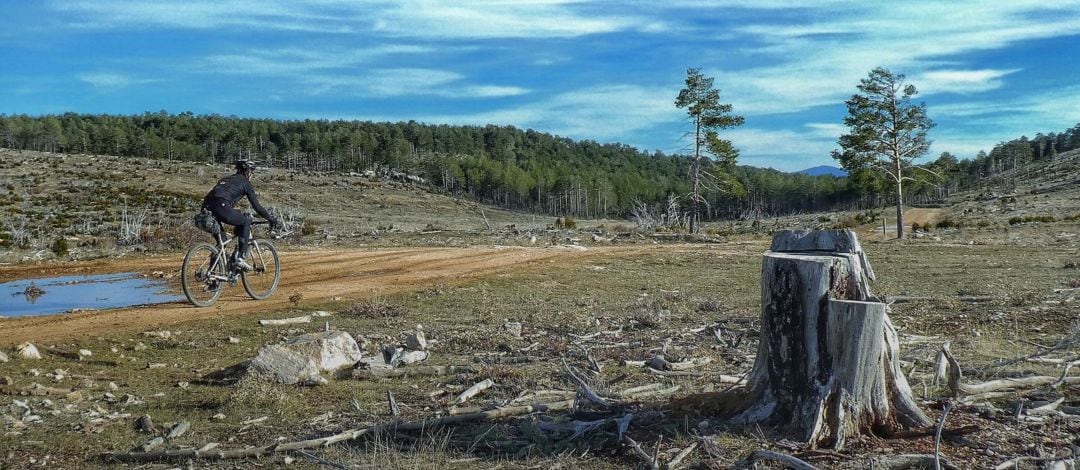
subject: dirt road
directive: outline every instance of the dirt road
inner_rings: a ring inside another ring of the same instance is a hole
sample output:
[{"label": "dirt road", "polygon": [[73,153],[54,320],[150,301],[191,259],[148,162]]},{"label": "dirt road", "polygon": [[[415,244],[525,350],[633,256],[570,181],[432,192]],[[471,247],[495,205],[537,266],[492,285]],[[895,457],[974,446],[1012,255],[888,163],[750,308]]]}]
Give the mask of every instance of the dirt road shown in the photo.
[{"label": "dirt road", "polygon": [[[441,283],[452,284],[466,279],[517,269],[524,265],[597,256],[625,256],[653,248],[649,246],[606,246],[582,250],[566,247],[527,248],[517,247],[431,248],[410,248],[375,250],[340,250],[292,251],[282,253],[282,279],[277,293],[265,301],[251,301],[240,287],[228,288],[216,304],[210,307],[198,308],[186,303],[174,303],[132,308],[0,320],[0,346],[30,341],[48,344],[85,336],[121,331],[139,331],[166,327],[192,320],[220,315],[233,315],[284,308],[290,305],[289,297],[300,293],[303,304],[312,304],[337,298],[341,300],[361,299]],[[178,274],[181,256],[133,257],[84,263],[69,263],[50,265],[0,267],[0,280],[75,274],[93,274],[117,272],[161,272]]]}]

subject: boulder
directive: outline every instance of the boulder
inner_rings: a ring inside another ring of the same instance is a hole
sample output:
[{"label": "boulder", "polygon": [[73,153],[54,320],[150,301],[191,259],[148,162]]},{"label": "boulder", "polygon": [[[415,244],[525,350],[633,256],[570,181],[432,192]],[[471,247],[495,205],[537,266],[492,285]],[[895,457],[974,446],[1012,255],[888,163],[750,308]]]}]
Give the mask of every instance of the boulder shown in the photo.
[{"label": "boulder", "polygon": [[269,345],[260,348],[258,354],[248,365],[248,372],[260,375],[282,384],[313,383],[318,383],[322,381],[319,366],[312,357],[298,352],[283,345]]},{"label": "boulder", "polygon": [[351,366],[361,359],[362,353],[355,339],[348,332],[338,331],[328,331],[301,335],[287,340],[282,346],[312,359],[316,364],[319,370],[326,371],[332,371]]},{"label": "boulder", "polygon": [[17,347],[17,352],[20,357],[27,359],[42,359],[42,357],[36,346],[29,342],[25,342]]}]

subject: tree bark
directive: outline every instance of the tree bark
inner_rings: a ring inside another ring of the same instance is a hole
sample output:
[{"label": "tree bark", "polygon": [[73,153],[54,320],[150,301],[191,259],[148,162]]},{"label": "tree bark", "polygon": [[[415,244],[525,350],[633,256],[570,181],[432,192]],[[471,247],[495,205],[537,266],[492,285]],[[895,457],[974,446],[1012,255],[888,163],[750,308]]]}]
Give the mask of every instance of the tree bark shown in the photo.
[{"label": "tree bark", "polygon": [[[776,424],[813,447],[843,448],[846,438],[866,432],[888,434],[899,430],[930,425],[930,420],[917,407],[898,361],[899,343],[887,314],[888,306],[871,295],[861,254],[809,251],[815,247],[824,248],[835,242],[858,247],[853,233],[837,231],[817,233],[805,240],[816,239],[819,243],[790,244],[791,232],[778,234],[773,247],[796,246],[808,251],[793,253],[767,252],[764,256],[762,271],[762,325],[758,353],[743,395],[732,402],[735,422]],[[851,237],[837,241],[836,236]]]},{"label": "tree bark", "polygon": [[903,239],[905,221],[904,221],[902,188],[903,180],[901,164],[899,157],[894,159],[896,163],[896,209],[897,215],[896,219],[897,227],[897,239]]}]

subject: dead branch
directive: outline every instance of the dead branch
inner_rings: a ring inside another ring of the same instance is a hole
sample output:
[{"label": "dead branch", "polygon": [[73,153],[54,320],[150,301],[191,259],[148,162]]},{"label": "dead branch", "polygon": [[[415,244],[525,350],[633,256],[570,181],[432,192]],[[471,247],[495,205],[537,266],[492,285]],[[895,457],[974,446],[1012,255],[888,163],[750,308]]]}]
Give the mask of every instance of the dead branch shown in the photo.
[{"label": "dead branch", "polygon": [[[1005,470],[1017,468],[1020,468],[1019,464],[1023,462],[1040,463],[1046,464],[1042,468],[1071,468],[1066,465],[1074,459],[1070,458],[1066,458],[1064,459],[1056,457],[1050,458],[1044,458],[1028,456],[1020,456],[1004,462],[996,466],[994,470]],[[1063,466],[1057,466],[1058,463],[1063,463]]]},{"label": "dead branch", "polygon": [[795,470],[818,470],[816,467],[802,460],[792,456],[771,451],[765,450],[758,450],[751,453],[748,460],[752,461],[759,460],[771,460],[783,463],[786,466]]},{"label": "dead branch", "polygon": [[704,374],[700,372],[687,371],[667,370],[659,370],[652,367],[646,367],[647,371],[653,374],[663,376],[668,376],[670,377],[674,376],[697,377],[702,377]]},{"label": "dead branch", "polygon": [[628,436],[624,435],[622,439],[639,459],[643,461],[650,470],[659,470],[659,466],[656,461],[645,451],[641,448],[640,444]]},{"label": "dead branch", "polygon": [[414,376],[432,376],[449,375],[461,373],[472,373],[476,370],[470,366],[452,366],[421,366],[391,369],[350,369],[341,371],[337,374],[337,378],[342,379],[357,379],[362,380],[366,379],[395,378]]},{"label": "dead branch", "polygon": [[463,404],[469,399],[494,385],[494,382],[490,379],[486,379],[475,384],[464,391],[456,399],[457,404]]},{"label": "dead branch", "polygon": [[693,443],[681,451],[665,465],[669,470],[673,470],[677,469],[682,462],[684,460],[697,448],[698,444],[697,443]]},{"label": "dead branch", "polygon": [[390,389],[387,389],[387,396],[388,406],[392,416],[400,416],[400,408],[397,402]]},{"label": "dead branch", "polygon": [[614,405],[609,401],[598,395],[589,384],[574,371],[574,367],[569,365],[564,359],[563,362],[564,367],[572,381],[576,383],[584,396],[590,401],[599,405],[605,408],[610,408]]},{"label": "dead branch", "polygon": [[958,398],[962,387],[961,381],[962,372],[958,362],[951,353],[949,341],[942,344],[941,353],[948,365],[946,376],[951,398]]},{"label": "dead branch", "polygon": [[1005,389],[1010,389],[1032,387],[1054,384],[1059,384],[1071,385],[1080,384],[1080,377],[1063,377],[1039,376],[1031,376],[1027,377],[998,379],[978,384],[960,384],[960,390],[967,394],[980,394]]},{"label": "dead branch", "polygon": [[428,429],[433,427],[448,426],[469,422],[483,421],[538,412],[564,410],[573,406],[573,400],[500,408],[492,410],[455,416],[450,416],[403,423],[394,422],[347,430],[330,436],[300,441],[277,443],[264,446],[224,451],[216,448],[207,450],[193,449],[168,450],[151,452],[107,453],[100,455],[105,460],[125,462],[149,462],[167,460],[206,459],[231,459],[248,458],[330,446],[337,443],[355,440],[365,436],[386,432],[416,431]]},{"label": "dead branch", "polygon": [[941,470],[940,446],[940,442],[943,428],[949,413],[954,406],[954,402],[950,400],[943,412],[934,434],[934,470]]},{"label": "dead branch", "polygon": [[258,321],[259,325],[264,326],[277,326],[304,323],[309,323],[313,320],[311,315],[304,315],[304,316],[280,319],[263,319]]},{"label": "dead branch", "polygon": [[54,388],[34,383],[28,386],[18,387],[8,385],[0,386],[0,393],[7,395],[51,396],[54,397],[62,397],[77,402],[83,399],[82,393],[76,390],[70,389]]},{"label": "dead branch", "polygon": [[[896,470],[914,468],[926,468],[934,465],[934,456],[928,455],[909,455],[887,456],[879,457],[872,460],[871,468],[886,470]],[[960,469],[943,459],[941,463],[942,468],[948,470],[958,470]]]}]

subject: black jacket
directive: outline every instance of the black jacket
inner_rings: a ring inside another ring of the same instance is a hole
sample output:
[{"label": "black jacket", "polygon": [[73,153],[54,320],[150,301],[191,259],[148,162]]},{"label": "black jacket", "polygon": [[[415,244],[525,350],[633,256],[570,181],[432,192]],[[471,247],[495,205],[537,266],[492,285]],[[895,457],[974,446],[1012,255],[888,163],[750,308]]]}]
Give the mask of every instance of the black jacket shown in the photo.
[{"label": "black jacket", "polygon": [[220,180],[210,192],[205,197],[203,201],[204,208],[210,206],[213,201],[221,201],[231,207],[235,205],[241,198],[246,196],[252,208],[262,217],[268,220],[275,220],[268,211],[259,203],[253,187],[248,179],[243,174],[237,173]]}]

